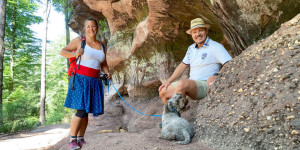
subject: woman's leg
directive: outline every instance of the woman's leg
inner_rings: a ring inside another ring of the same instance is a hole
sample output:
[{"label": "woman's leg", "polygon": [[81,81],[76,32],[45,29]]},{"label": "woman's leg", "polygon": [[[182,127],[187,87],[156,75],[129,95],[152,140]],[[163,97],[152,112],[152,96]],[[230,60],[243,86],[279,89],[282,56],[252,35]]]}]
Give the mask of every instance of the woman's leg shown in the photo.
[{"label": "woman's leg", "polygon": [[[81,125],[81,123],[83,119],[84,118],[76,117],[78,116],[73,116],[71,123],[70,131],[70,135],[73,137],[77,136]],[[73,140],[75,140],[71,138],[70,141],[71,142]]]},{"label": "woman's leg", "polygon": [[82,117],[80,128],[78,133],[77,134],[78,138],[79,136],[82,137],[83,137],[87,128],[88,122],[88,116],[87,116],[83,118]]},{"label": "woman's leg", "polygon": [[85,143],[86,145],[85,139],[84,141],[84,136],[88,123],[88,114],[86,113],[84,118],[82,118],[80,127],[79,131],[77,135],[77,141],[79,146],[82,147]]},{"label": "woman's leg", "polygon": [[77,136],[79,131],[81,127],[82,120],[83,120],[82,116],[79,115],[81,114],[79,110],[78,109],[75,115],[75,117],[74,115],[71,122],[70,133],[71,137],[70,139],[70,143],[68,145],[69,149],[77,149],[81,148],[77,141]]},{"label": "woman's leg", "polygon": [[77,110],[77,111],[71,122],[70,132],[71,138],[70,141],[74,140],[75,139],[71,137],[77,137],[77,136],[82,134],[79,133],[83,132],[83,134],[84,134],[87,124],[87,119],[88,121],[87,114],[85,111],[86,110]]}]

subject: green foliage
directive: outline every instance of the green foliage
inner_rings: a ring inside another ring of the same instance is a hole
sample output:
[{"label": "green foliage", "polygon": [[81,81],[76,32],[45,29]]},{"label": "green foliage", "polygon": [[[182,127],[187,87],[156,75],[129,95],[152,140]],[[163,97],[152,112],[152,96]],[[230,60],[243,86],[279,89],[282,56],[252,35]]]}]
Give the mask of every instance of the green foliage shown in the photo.
[{"label": "green foliage", "polygon": [[31,116],[33,117],[29,117],[22,119],[16,120],[12,122],[4,122],[4,125],[2,126],[0,126],[0,132],[7,133],[12,132],[16,132],[20,130],[24,130],[32,128],[32,127],[35,123],[39,121],[39,118],[37,117],[35,117]]},{"label": "green foliage", "polygon": [[52,43],[51,43],[50,47],[47,52],[47,74],[46,78],[47,84],[46,94],[47,94],[46,98],[47,106],[46,110],[47,114],[47,124],[55,123],[59,123],[63,121],[62,119],[67,116],[70,116],[70,109],[66,109],[63,105],[65,100],[66,95],[68,86],[67,65],[67,59],[63,57],[60,55],[60,51],[65,45],[65,37],[62,37],[61,39]]},{"label": "green foliage", "polygon": [[65,16],[68,16],[68,18],[67,18],[69,22],[70,17],[71,18],[73,10],[72,4],[71,0],[52,0],[52,5],[54,6],[55,10],[59,12],[63,12]]},{"label": "green foliage", "polygon": [[[16,47],[21,47],[21,46],[24,42],[27,43],[34,43],[34,40],[36,40],[33,36],[33,31],[29,30],[29,26],[33,24],[42,22],[42,18],[38,16],[35,16],[34,13],[37,10],[38,6],[34,3],[29,2],[31,1],[25,0],[16,0],[12,1],[8,1],[7,3],[6,12],[6,26],[5,33],[6,31],[5,37],[7,42],[11,41],[12,30],[12,26],[14,23],[16,24],[16,30],[15,34],[18,35],[23,35],[18,37],[15,42]],[[16,22],[15,23],[14,20],[13,13],[15,12],[16,14],[16,19],[15,17]],[[14,10],[13,8],[15,5],[16,9]]]},{"label": "green foliage", "polygon": [[[40,78],[40,67],[37,67],[37,65],[32,65],[24,63],[23,65],[33,72],[27,74],[26,72],[21,76],[29,80],[21,80],[18,83],[19,87],[15,89],[12,93],[5,92],[4,99],[3,109],[4,119],[4,126],[0,127],[0,132],[15,132],[19,130],[28,129],[33,127],[33,125],[39,121],[39,100],[40,92],[39,94]],[[64,107],[64,103],[67,91],[68,85],[68,81],[66,59],[60,55],[60,51],[63,46],[65,46],[65,37],[63,37],[59,40],[51,43],[49,48],[47,52],[47,62],[46,66],[47,70],[46,81],[47,81],[46,98],[46,116],[47,124],[60,123],[64,121],[64,119],[70,120],[71,114],[71,110]],[[4,75],[9,75],[9,67],[5,67],[8,68],[4,71]],[[24,56],[25,58],[30,56]]]},{"label": "green foliage", "polygon": [[[5,50],[6,48],[4,59],[4,76],[3,85],[4,93],[3,91],[4,98],[10,94],[7,89],[10,81],[10,71],[9,67],[11,62],[10,61],[10,52],[12,49],[13,44],[14,58],[14,83],[16,88],[20,85],[27,88],[35,86],[34,89],[39,90],[37,87],[39,80],[40,61],[41,51],[40,46],[41,40],[34,37],[34,33],[29,27],[30,25],[41,22],[42,18],[33,14],[39,7],[35,4],[28,0],[15,0],[13,1],[8,1],[6,9],[7,9],[6,13],[5,42]],[[14,25],[15,25],[15,34],[16,35],[12,34]],[[11,42],[14,41],[14,43]]]},{"label": "green foliage", "polygon": [[35,92],[32,90],[27,90],[21,86],[19,86],[16,90],[9,95],[4,101],[3,106],[3,110],[4,126],[0,127],[0,132],[15,132],[21,129],[27,129],[29,128],[39,120],[39,107],[38,103],[39,99],[39,93]]},{"label": "green foliage", "polygon": [[52,0],[53,6],[54,6],[56,11],[61,12],[63,12],[65,8],[67,8],[69,13],[70,11],[71,13],[72,9],[71,0]]},{"label": "green foliage", "polygon": [[[3,101],[3,124],[0,128],[0,133],[15,132],[21,130],[33,128],[33,125],[39,121],[40,94],[41,62],[41,40],[34,37],[34,32],[28,27],[31,25],[42,21],[41,17],[35,16],[33,14],[37,9],[38,6],[28,0],[15,0],[11,1],[8,1],[7,7],[5,47],[6,51],[4,58],[3,83],[3,93],[2,97]],[[66,71],[67,68],[66,59],[60,56],[60,51],[63,46],[65,46],[65,41],[63,38],[58,41],[51,44],[47,51],[46,78],[47,83],[46,110],[47,124],[58,123],[71,116],[70,110],[63,107],[68,85],[68,77]],[[12,92],[9,92],[8,88],[10,77],[10,50],[12,44],[14,44],[14,60],[15,58],[14,67],[14,88]],[[12,25],[14,24],[12,16],[14,4],[16,7],[16,30],[14,43],[11,43],[12,39]]]},{"label": "green foliage", "polygon": [[109,30],[109,28],[107,20],[99,20],[98,25],[99,23],[99,31],[104,32],[110,31]]},{"label": "green foliage", "polygon": [[105,43],[109,43],[108,42],[109,39],[106,38],[109,38],[104,35],[110,32],[108,23],[106,19],[103,20],[99,20],[98,22],[99,26],[98,31],[98,35],[97,39]]},{"label": "green foliage", "polygon": [[[40,46],[37,44],[41,41],[35,38],[33,32],[29,27],[31,25],[35,23],[39,23],[42,21],[41,17],[35,16],[33,14],[38,8],[36,4],[28,0],[11,0],[7,2],[6,12],[5,43],[5,52],[3,66],[4,66],[3,77],[3,89],[2,93],[3,105],[3,119],[4,124],[0,128],[0,132],[15,132],[19,130],[29,128],[38,121],[39,115],[39,108],[38,104],[39,98],[39,86],[40,82],[39,77],[40,68],[39,61],[41,53]],[[13,48],[14,54],[14,84],[15,89],[11,92],[9,92],[8,87],[10,80],[10,72],[11,74],[10,65],[10,52]]]}]

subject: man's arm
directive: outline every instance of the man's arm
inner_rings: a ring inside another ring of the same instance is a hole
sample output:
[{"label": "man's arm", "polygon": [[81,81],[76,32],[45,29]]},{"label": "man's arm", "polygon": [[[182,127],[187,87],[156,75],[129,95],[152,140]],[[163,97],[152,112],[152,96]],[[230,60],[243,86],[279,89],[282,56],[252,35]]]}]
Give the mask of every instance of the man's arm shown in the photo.
[{"label": "man's arm", "polygon": [[[212,76],[207,79],[207,85],[209,86],[213,83],[215,82],[215,75]],[[229,61],[228,61],[224,63],[221,68],[220,71],[216,72],[219,74],[221,73],[224,67],[225,66],[226,66]]]},{"label": "man's arm", "polygon": [[221,73],[225,65],[226,67],[227,63],[231,60],[227,61],[222,65],[222,66],[219,72],[217,73]]},{"label": "man's arm", "polygon": [[164,83],[159,87],[158,91],[159,91],[163,88],[165,87],[167,90],[167,88],[171,83],[172,82],[180,77],[185,70],[185,69],[189,66],[181,62],[177,67],[170,78]]}]

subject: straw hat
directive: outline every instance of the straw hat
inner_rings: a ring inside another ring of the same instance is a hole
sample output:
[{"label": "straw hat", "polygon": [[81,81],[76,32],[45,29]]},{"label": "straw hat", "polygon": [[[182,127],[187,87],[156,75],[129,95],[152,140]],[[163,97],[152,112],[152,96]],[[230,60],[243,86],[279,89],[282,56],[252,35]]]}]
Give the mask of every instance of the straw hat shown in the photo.
[{"label": "straw hat", "polygon": [[210,27],[210,25],[209,24],[205,24],[203,20],[200,18],[195,18],[197,19],[193,19],[191,22],[191,28],[185,32],[188,34],[191,34],[191,30],[195,29],[196,28],[203,27],[209,29]]}]

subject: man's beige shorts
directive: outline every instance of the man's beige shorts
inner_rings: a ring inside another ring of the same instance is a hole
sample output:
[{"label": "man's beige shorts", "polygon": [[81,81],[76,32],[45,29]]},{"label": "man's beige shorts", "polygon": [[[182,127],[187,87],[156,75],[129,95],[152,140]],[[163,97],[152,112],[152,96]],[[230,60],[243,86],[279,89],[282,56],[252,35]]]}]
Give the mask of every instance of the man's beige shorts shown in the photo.
[{"label": "man's beige shorts", "polygon": [[[201,99],[207,96],[207,87],[208,89],[207,85],[207,81],[205,80],[193,80],[196,82],[197,88],[197,95],[195,99]],[[177,82],[173,82],[171,83],[176,89],[177,83]]]}]

